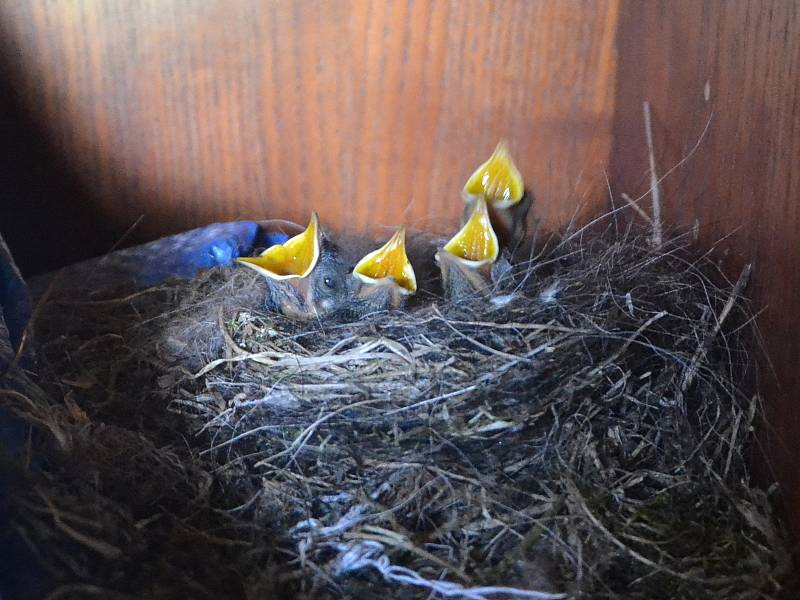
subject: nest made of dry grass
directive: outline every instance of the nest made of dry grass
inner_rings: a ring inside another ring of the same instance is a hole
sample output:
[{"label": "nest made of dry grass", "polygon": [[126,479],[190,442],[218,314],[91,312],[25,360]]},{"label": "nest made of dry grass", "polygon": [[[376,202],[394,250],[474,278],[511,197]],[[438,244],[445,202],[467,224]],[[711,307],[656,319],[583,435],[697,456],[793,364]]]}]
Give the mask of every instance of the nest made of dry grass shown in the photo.
[{"label": "nest made of dry grass", "polygon": [[452,304],[425,292],[409,310],[377,313],[355,322],[327,320],[301,324],[259,309],[263,283],[249,271],[220,269],[143,290],[93,294],[53,293],[39,305],[35,330],[40,344],[37,368],[9,374],[17,391],[4,393],[4,402],[34,426],[40,462],[24,474],[13,507],[16,526],[60,584],[50,597],[191,598],[548,598],[780,598],[789,567],[788,554],[767,493],[751,483],[746,462],[761,411],[756,397],[746,391],[753,371],[746,348],[753,345],[751,315],[742,294],[747,275],[730,283],[681,236],[656,249],[641,231],[612,229],[575,231],[515,265],[512,294]]}]

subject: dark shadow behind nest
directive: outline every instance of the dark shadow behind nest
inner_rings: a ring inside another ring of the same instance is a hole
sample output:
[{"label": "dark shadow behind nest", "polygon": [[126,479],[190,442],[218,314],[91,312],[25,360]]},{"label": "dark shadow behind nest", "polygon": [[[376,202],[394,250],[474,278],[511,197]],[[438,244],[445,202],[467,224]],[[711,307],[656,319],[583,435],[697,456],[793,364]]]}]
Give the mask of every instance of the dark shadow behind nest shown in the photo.
[{"label": "dark shadow behind nest", "polygon": [[17,526],[63,585],[59,597],[375,597],[420,598],[458,586],[483,599],[478,586],[502,586],[595,598],[780,598],[789,560],[768,496],[749,482],[746,456],[761,406],[746,390],[750,375],[751,317],[740,283],[728,282],[679,235],[657,252],[636,229],[619,235],[609,230],[567,235],[517,263],[492,301],[475,298],[452,304],[439,299],[434,280],[407,311],[379,312],[350,323],[335,317],[300,324],[262,310],[263,281],[245,269],[213,269],[190,281],[172,281],[146,290],[51,296],[39,317],[40,361],[36,373],[16,373],[18,394],[4,400],[35,427],[46,459],[13,501]]}]

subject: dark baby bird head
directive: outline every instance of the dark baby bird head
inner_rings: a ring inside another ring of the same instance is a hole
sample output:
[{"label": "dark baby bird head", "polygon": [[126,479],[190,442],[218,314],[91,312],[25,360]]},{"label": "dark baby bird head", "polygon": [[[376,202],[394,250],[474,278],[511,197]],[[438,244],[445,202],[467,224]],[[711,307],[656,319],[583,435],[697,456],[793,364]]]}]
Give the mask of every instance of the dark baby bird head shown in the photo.
[{"label": "dark baby bird head", "polygon": [[285,221],[271,221],[262,226],[271,233],[296,234],[282,244],[271,246],[258,256],[237,259],[239,263],[259,273],[267,282],[266,308],[293,318],[305,320],[325,315],[335,319],[350,320],[361,318],[369,314],[404,307],[417,291],[417,276],[410,255],[421,269],[421,283],[429,291],[437,284],[433,255],[440,242],[437,236],[417,235],[408,246],[404,227],[400,227],[383,245],[376,249],[377,243],[367,236],[345,234],[336,244],[321,230],[318,217],[314,212],[307,228]]},{"label": "dark baby bird head", "polygon": [[352,293],[352,284],[348,265],[342,258],[340,250],[337,245],[323,235],[320,251],[320,258],[317,265],[309,278],[309,299],[318,314],[324,314],[335,310],[348,300]]},{"label": "dark baby bird head", "polygon": [[267,308],[293,318],[309,319],[334,311],[346,303],[352,293],[350,272],[347,265],[341,258],[339,250],[321,230],[317,214],[313,213],[307,228],[282,244],[269,247],[257,257],[237,258],[238,263],[254,270],[266,278],[268,291],[265,303]]}]

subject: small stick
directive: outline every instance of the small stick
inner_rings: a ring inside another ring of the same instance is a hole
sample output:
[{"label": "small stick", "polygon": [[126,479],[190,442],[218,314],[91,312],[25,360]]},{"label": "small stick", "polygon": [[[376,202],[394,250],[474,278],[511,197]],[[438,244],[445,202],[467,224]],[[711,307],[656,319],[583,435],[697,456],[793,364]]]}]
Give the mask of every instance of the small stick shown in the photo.
[{"label": "small stick", "polygon": [[80,532],[63,522],[51,499],[41,491],[37,489],[37,493],[47,505],[50,510],[50,514],[56,526],[68,536],[77,542],[93,550],[108,560],[113,560],[122,555],[122,550],[117,547],[102,540],[94,538]]},{"label": "small stick", "polygon": [[118,249],[139,225],[145,217],[147,213],[142,213],[135,221],[110,248],[106,254],[100,259],[100,263],[105,263],[109,259],[110,255]]},{"label": "small stick", "polygon": [[383,400],[377,399],[366,400],[343,406],[338,409],[326,414],[322,416],[305,428],[301,434],[297,436],[290,446],[284,450],[262,460],[254,465],[256,467],[264,466],[279,458],[288,454],[291,454],[290,463],[295,458],[300,449],[304,446],[306,442],[323,423],[341,413],[361,406],[383,402]]},{"label": "small stick", "polygon": [[622,345],[616,352],[604,361],[592,371],[592,374],[600,373],[604,369],[618,359],[639,336],[654,323],[668,314],[668,311],[661,311],[649,319],[636,330]]},{"label": "small stick", "polygon": [[688,581],[705,581],[677,571],[663,565],[661,565],[646,557],[618,539],[594,514],[589,508],[575,484],[568,481],[568,492],[576,502],[578,506],[593,525],[606,536],[609,541],[636,560],[643,564],[652,568],[656,571],[660,571],[680,579]]},{"label": "small stick", "polygon": [[461,338],[486,351],[499,357],[514,361],[525,360],[525,357],[515,355],[501,351],[484,344],[476,339],[467,335],[460,331],[455,327],[439,313],[438,307],[433,308],[441,318],[442,322]]},{"label": "small stick", "polygon": [[737,300],[748,283],[752,268],[752,265],[748,263],[743,269],[736,283],[731,291],[730,295],[717,320],[715,327],[697,348],[693,357],[685,372],[680,388],[680,400],[693,382],[698,370],[698,365],[705,357],[713,341],[719,333],[725,320],[726,320]]},{"label": "small stick", "polygon": [[75,597],[76,592],[81,595],[87,594],[102,598],[127,599],[132,599],[133,597],[116,591],[90,584],[64,584],[50,592],[45,598],[45,600],[59,600],[63,598]]},{"label": "small stick", "polygon": [[640,207],[627,193],[622,193],[621,196],[624,201],[633,209],[647,222],[652,226],[653,224],[653,220],[650,215],[647,214],[645,210]]},{"label": "small stick", "polygon": [[499,323],[487,321],[476,321],[454,320],[444,317],[438,309],[435,316],[418,323],[423,324],[435,320],[439,320],[453,325],[476,326],[500,329],[521,330],[546,331],[560,332],[578,334],[584,334],[593,333],[594,331],[590,329],[572,328],[550,323],[520,323],[516,322],[506,323]]},{"label": "small stick", "polygon": [[217,323],[226,345],[231,350],[237,355],[241,355],[248,354],[248,352],[237,344],[228,331],[224,320],[222,308],[220,307],[217,316]]},{"label": "small stick", "polygon": [[645,125],[645,131],[649,155],[650,171],[650,190],[652,201],[652,213],[653,236],[652,240],[654,247],[659,248],[662,246],[663,240],[661,216],[660,187],[656,169],[651,119],[651,111],[649,101],[645,101],[643,105]]}]

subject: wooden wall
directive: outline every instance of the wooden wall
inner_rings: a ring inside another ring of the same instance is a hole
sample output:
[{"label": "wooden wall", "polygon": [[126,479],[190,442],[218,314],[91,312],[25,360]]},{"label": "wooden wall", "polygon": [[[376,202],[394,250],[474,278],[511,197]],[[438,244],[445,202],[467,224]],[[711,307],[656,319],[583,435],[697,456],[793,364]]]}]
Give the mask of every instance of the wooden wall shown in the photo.
[{"label": "wooden wall", "polygon": [[758,320],[772,365],[763,360],[761,386],[766,395],[772,429],[763,436],[776,473],[782,482],[794,528],[800,538],[800,299],[800,3],[788,0],[715,1],[677,0],[658,2],[623,0],[620,9],[615,123],[610,172],[614,188],[634,193],[646,191],[647,156],[642,117],[642,102],[648,98],[652,104],[653,124],[662,174],[689,154],[710,120],[707,133],[693,155],[664,182],[665,218],[669,223],[689,225],[699,221],[701,238],[708,247],[719,245],[716,254],[734,276],[745,262],[753,262],[754,272],[750,289],[757,306],[764,309]]},{"label": "wooden wall", "polygon": [[[81,232],[90,252],[103,252],[144,214],[131,240],[142,240],[219,220],[272,216],[303,221],[314,207],[329,226],[363,228],[401,223],[447,231],[461,210],[460,190],[472,169],[486,157],[501,136],[507,136],[523,170],[544,200],[540,212],[553,225],[573,215],[578,199],[588,199],[600,180],[611,140],[617,0],[582,2],[452,0],[448,1],[236,0],[72,0],[45,2],[6,0],[0,4],[0,35],[7,71],[32,122],[44,133],[56,156],[64,157],[82,192],[62,199],[82,213],[79,222],[54,233],[60,238]],[[40,267],[21,259],[25,268]]]},{"label": "wooden wall", "polygon": [[[784,486],[796,531],[800,531],[800,406],[800,371],[795,364],[800,354],[800,178],[800,4],[787,0],[588,0],[581,2],[538,0],[352,0],[141,0],[4,0],[0,5],[0,147],[0,228],[28,274],[103,252],[121,239],[126,244],[218,220],[269,216],[303,220],[313,206],[331,227],[363,229],[402,222],[443,232],[455,223],[462,181],[502,135],[508,137],[523,172],[540,198],[536,210],[548,225],[559,226],[576,213],[607,207],[606,170],[613,192],[642,193],[648,184],[641,102],[652,101],[658,164],[663,172],[687,156],[711,119],[705,136],[694,154],[665,181],[665,215],[670,224],[700,223],[701,236],[708,245],[733,232],[717,252],[734,272],[745,260],[756,263],[752,291],[764,311],[760,322],[775,371],[763,381],[774,426],[768,451]],[[144,215],[130,236],[124,233]]]}]

